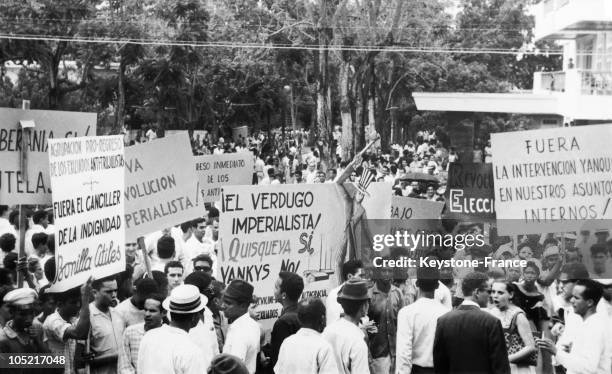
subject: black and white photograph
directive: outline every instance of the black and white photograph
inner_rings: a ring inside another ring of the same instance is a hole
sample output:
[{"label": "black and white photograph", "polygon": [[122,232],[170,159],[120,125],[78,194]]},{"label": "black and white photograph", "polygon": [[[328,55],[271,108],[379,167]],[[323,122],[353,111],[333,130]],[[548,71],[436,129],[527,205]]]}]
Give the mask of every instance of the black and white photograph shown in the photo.
[{"label": "black and white photograph", "polygon": [[612,0],[0,0],[0,373],[11,374],[612,374]]}]

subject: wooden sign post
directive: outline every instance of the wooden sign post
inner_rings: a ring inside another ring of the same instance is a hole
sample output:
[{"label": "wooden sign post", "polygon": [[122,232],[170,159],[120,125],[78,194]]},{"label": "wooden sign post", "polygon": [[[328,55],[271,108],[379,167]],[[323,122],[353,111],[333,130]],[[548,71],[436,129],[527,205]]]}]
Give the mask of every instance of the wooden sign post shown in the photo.
[{"label": "wooden sign post", "polygon": [[[35,125],[34,121],[28,121],[20,120],[20,126],[22,131],[20,157],[20,164],[24,181],[27,185],[28,179],[27,165],[28,159],[28,153],[27,151],[30,128],[34,127]],[[25,235],[27,224],[27,219],[23,208],[23,204],[19,204],[19,244],[18,261],[25,257]],[[22,273],[18,271],[18,276],[17,283],[19,289],[23,287],[24,278]],[[30,110],[30,100],[22,100],[22,110]]]}]

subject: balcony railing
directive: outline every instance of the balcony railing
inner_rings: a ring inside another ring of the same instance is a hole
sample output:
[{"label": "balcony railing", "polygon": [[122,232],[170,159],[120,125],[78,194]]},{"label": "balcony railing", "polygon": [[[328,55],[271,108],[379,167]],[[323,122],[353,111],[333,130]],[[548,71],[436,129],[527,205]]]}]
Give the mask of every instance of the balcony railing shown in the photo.
[{"label": "balcony railing", "polygon": [[612,30],[612,0],[544,0],[535,6],[534,10],[535,18],[535,27],[534,32],[536,40],[540,40],[544,38],[560,39],[567,38],[575,38],[578,34],[582,33],[586,30]]},{"label": "balcony railing", "polygon": [[584,95],[612,95],[612,71],[580,71],[581,85],[581,93]]},{"label": "balcony railing", "polygon": [[541,75],[541,82],[540,89],[546,91],[550,91],[563,92],[565,89],[565,72],[560,71],[558,72],[544,72],[540,73]]},{"label": "balcony railing", "polygon": [[601,71],[572,69],[567,71],[547,72],[537,72],[534,76],[534,92],[565,92],[570,94],[591,95],[601,95],[612,96],[612,71]]}]

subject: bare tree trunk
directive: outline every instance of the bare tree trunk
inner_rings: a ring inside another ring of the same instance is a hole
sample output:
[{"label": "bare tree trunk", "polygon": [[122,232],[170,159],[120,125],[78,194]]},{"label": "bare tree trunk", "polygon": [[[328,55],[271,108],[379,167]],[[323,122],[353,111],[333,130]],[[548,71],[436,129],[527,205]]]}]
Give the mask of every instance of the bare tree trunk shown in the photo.
[{"label": "bare tree trunk", "polygon": [[318,124],[317,139],[326,140],[329,138],[329,129],[331,109],[331,104],[328,100],[328,67],[329,53],[328,49],[327,36],[321,33],[319,57],[319,68],[317,86],[317,126]]},{"label": "bare tree trunk", "polygon": [[349,160],[352,156],[354,152],[353,145],[353,123],[351,111],[351,101],[349,91],[350,90],[349,83],[350,62],[346,61],[343,61],[340,66],[339,79],[339,88],[341,101],[340,105],[342,128],[342,132],[340,144],[342,148],[342,152],[341,156],[343,160]]},{"label": "bare tree trunk", "polygon": [[361,84],[356,84],[356,88],[357,96],[358,100],[356,104],[356,120],[354,130],[355,137],[354,139],[355,149],[362,149],[366,144],[366,135],[365,131],[367,122],[367,94],[364,90],[364,86],[362,82]]},{"label": "bare tree trunk", "polygon": [[123,128],[125,123],[125,96],[126,98],[125,89],[125,66],[124,59],[120,58],[119,64],[118,75],[118,91],[117,102],[115,108],[115,116],[114,127],[111,132],[113,134],[119,134]]},{"label": "bare tree trunk", "polygon": [[59,61],[52,55],[49,66],[49,82],[48,103],[49,109],[53,110],[58,109],[60,98],[59,86],[58,79],[59,65]]}]

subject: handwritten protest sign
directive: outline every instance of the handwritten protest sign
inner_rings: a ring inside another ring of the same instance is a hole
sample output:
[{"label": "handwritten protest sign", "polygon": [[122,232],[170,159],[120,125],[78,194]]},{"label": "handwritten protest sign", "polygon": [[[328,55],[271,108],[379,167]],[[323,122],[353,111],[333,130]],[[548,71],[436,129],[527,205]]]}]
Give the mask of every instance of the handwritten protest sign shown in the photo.
[{"label": "handwritten protest sign", "polygon": [[[49,160],[47,152],[50,138],[71,138],[79,136],[95,136],[97,115],[93,113],[33,110],[25,110],[5,108],[0,108],[0,161],[0,201],[4,204],[47,204],[51,202],[51,183],[49,175]],[[33,121],[34,127],[28,130],[29,134],[26,145],[27,155],[27,178],[24,177],[20,162],[20,156],[22,145],[23,132],[20,125],[20,121]]]},{"label": "handwritten protest sign", "polygon": [[324,297],[335,282],[335,272],[345,227],[345,204],[336,184],[257,186],[229,186],[224,188],[219,226],[222,243],[218,257],[220,261],[219,280],[226,284],[233,279],[242,279],[254,285],[259,300],[256,311],[265,330],[270,330],[282,307],[274,301],[273,292],[278,273],[284,270],[297,273],[305,279],[305,295]]},{"label": "handwritten protest sign", "polygon": [[51,180],[55,229],[56,263],[56,277],[52,286],[53,292],[60,292],[83,284],[91,274],[97,279],[125,271],[125,228],[123,219],[124,205],[124,155],[123,136],[86,137],[49,140],[49,168]]},{"label": "handwritten protest sign", "polygon": [[125,217],[127,240],[134,241],[140,236],[196,218],[203,215],[202,208],[198,206],[197,179],[190,143],[187,134],[182,134],[154,140],[154,141],[126,148],[125,166],[126,180],[125,196],[126,202]]},{"label": "handwritten protest sign", "polygon": [[499,232],[505,235],[518,234],[562,232],[580,230],[586,220],[608,219],[612,217],[612,181],[610,177],[612,173],[612,125],[594,125],[568,128],[525,131],[510,133],[492,134],[491,143],[492,144],[497,222]]},{"label": "handwritten protest sign", "polygon": [[445,214],[446,218],[461,220],[475,220],[481,222],[495,221],[494,185],[492,164],[486,163],[451,163],[449,166],[449,172],[446,191],[446,199],[448,203],[448,208]]},{"label": "handwritten protest sign", "polygon": [[236,153],[202,156],[195,157],[195,166],[199,181],[198,187],[201,202],[214,202],[221,199],[221,187],[232,185],[251,185],[253,177],[253,168],[254,160],[251,152]]},{"label": "handwritten protest sign", "polygon": [[391,210],[391,219],[393,223],[392,227],[396,229],[407,230],[412,230],[412,231],[420,229],[418,221],[425,220],[438,220],[444,206],[443,202],[432,201],[424,199],[419,199],[400,196],[393,196]]}]

